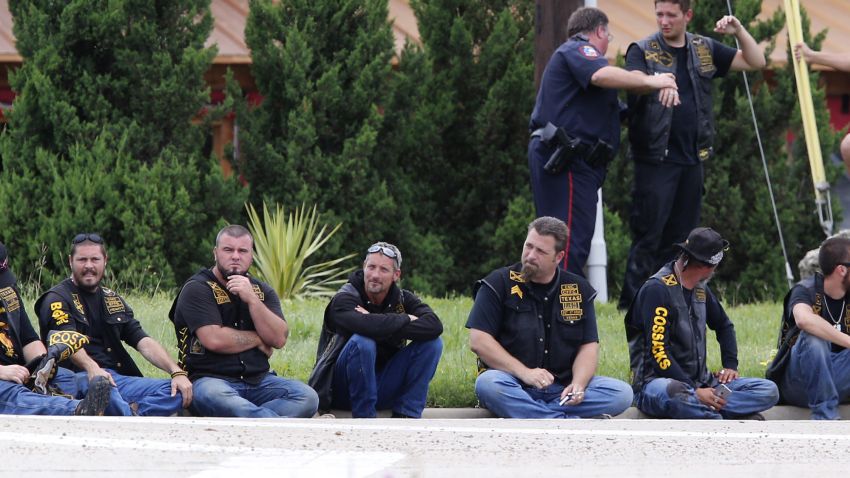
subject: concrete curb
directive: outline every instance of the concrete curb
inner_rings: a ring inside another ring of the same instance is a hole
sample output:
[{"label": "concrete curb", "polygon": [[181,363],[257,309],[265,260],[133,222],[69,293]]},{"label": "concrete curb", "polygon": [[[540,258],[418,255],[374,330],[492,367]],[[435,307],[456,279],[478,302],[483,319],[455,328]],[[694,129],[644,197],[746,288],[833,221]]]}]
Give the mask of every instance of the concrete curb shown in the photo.
[{"label": "concrete curb", "polygon": [[[481,408],[426,408],[423,412],[422,419],[481,419],[496,418],[489,410]],[[765,420],[810,420],[810,409],[787,405],[780,405],[762,412]],[[631,407],[613,419],[652,419],[654,418],[644,414],[635,407]],[[850,419],[850,405],[843,405],[838,408],[842,419]],[[331,413],[337,418],[351,418],[351,412],[343,410],[332,410]],[[391,410],[378,411],[378,418],[387,418],[391,417]]]}]

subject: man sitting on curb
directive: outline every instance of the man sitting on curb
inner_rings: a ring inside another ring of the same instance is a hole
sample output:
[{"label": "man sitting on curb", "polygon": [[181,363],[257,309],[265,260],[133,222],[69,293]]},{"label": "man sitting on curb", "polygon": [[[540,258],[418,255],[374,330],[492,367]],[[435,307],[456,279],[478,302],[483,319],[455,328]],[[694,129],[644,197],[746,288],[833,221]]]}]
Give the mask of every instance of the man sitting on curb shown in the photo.
[{"label": "man sitting on curb", "polygon": [[470,330],[470,348],[478,355],[481,368],[485,369],[476,380],[475,387],[480,404],[501,418],[580,418],[607,417],[620,414],[630,406],[633,394],[628,385],[616,379],[595,375],[599,348],[595,311],[593,302],[596,292],[583,278],[560,269],[558,265],[564,257],[569,231],[564,221],[551,217],[540,217],[529,225],[520,263],[496,270],[476,284],[473,291],[475,300],[466,325]]},{"label": "man sitting on curb", "polygon": [[[777,385],[768,380],[753,378],[740,378],[737,371],[737,345],[734,327],[721,305],[707,285],[730,244],[711,228],[700,227],[693,230],[684,243],[675,244],[681,251],[676,260],[664,266],[640,288],[625,318],[626,334],[628,339],[636,407],[645,413],[658,418],[703,419],[738,418],[750,416],[763,419],[759,413],[778,403]],[[706,326],[715,331],[720,348],[723,368],[715,374],[710,373],[706,364]]]},{"label": "man sitting on curb", "polygon": [[811,410],[811,418],[817,420],[839,420],[838,405],[850,401],[850,319],[850,239],[843,237],[832,237],[823,242],[819,250],[818,261],[821,271],[795,285],[785,297],[782,327],[779,339],[778,353],[767,372],[767,377],[777,382],[783,401],[796,406],[807,407]]},{"label": "man sitting on curb", "polygon": [[[34,310],[38,313],[42,339],[46,340],[52,332],[78,332],[89,336],[90,342],[71,356],[70,364],[77,376],[60,370],[55,380],[61,389],[78,397],[85,393],[89,382],[95,377],[104,377],[116,388],[112,390],[112,400],[121,404],[121,415],[168,416],[178,413],[190,404],[192,397],[192,386],[187,377],[159,343],[145,332],[127,302],[116,293],[101,284],[108,261],[105,244],[100,234],[84,234],[73,237],[69,259],[71,276],[53,287],[37,300]],[[141,372],[125,349],[122,342],[134,347],[150,363],[171,375],[170,380],[143,377]]]},{"label": "man sitting on curb", "polygon": [[377,410],[390,408],[394,417],[420,418],[425,406],[429,384],[435,373],[442,351],[442,324],[431,308],[410,291],[398,287],[397,283],[400,278],[402,257],[397,247],[384,241],[369,246],[361,271],[355,271],[327,306],[317,352],[317,362],[308,382],[319,394],[321,410],[333,408],[351,410],[354,418],[376,417]]},{"label": "man sitting on curb", "polygon": [[[58,362],[68,356],[72,350],[71,346],[56,343],[49,351],[39,339],[29,319],[19,292],[16,279],[9,267],[9,260],[5,246],[0,243],[0,414],[23,415],[104,415],[109,403],[110,383],[104,377],[94,377],[89,384],[88,392],[82,400],[72,400],[65,396],[53,396],[50,379]],[[74,337],[78,340],[84,337]]]}]

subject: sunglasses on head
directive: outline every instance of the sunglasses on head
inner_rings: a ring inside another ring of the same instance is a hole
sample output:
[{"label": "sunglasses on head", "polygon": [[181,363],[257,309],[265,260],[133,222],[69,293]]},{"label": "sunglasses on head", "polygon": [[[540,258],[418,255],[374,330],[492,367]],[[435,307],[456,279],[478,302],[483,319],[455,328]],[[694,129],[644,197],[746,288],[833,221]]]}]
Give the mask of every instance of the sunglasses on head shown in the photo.
[{"label": "sunglasses on head", "polygon": [[394,259],[398,266],[398,255],[394,249],[385,246],[381,246],[376,244],[369,247],[366,251],[370,254],[379,252],[385,256],[389,258]]},{"label": "sunglasses on head", "polygon": [[76,245],[86,241],[89,241],[98,244],[103,244],[103,240],[101,236],[95,233],[82,233],[75,236],[72,240],[72,244]]}]

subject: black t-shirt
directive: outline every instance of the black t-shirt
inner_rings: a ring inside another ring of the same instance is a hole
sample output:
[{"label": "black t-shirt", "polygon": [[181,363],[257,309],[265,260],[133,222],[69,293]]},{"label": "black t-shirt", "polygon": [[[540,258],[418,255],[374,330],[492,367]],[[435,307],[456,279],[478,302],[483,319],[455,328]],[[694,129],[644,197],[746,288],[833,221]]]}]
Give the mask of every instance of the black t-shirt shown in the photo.
[{"label": "black t-shirt", "polygon": [[101,307],[102,299],[99,287],[95,293],[90,292],[80,291],[80,297],[85,309],[86,314],[89,324],[86,328],[85,334],[89,337],[90,342],[85,347],[86,352],[97,364],[103,368],[115,369],[117,361],[114,358],[107,350],[108,348],[104,341],[103,318],[101,312]]},{"label": "black t-shirt", "polygon": [[[850,302],[847,295],[839,301],[831,298],[823,293],[824,301],[824,307],[818,314],[831,325],[839,324],[840,331],[846,334],[850,333],[847,326],[846,320],[842,319],[846,316],[846,309]],[[815,302],[815,293],[814,288],[808,289],[800,285],[796,285],[792,290],[789,300],[789,310],[793,310],[794,306],[800,303],[805,304],[811,307]],[[833,343],[830,348],[834,352],[840,352],[845,348]]]},{"label": "black t-shirt", "polygon": [[[190,332],[194,334],[198,328],[208,325],[216,325],[244,330],[255,330],[252,323],[248,324],[226,323],[220,312],[209,286],[202,282],[190,281],[183,288],[178,299],[178,305],[181,317],[185,322]],[[283,319],[283,314],[280,301],[276,293],[271,287],[260,281],[259,286],[264,296],[264,304],[273,313]],[[236,296],[226,292],[232,301],[238,304],[242,312],[239,316],[244,317],[250,317],[247,303],[243,302]]]},{"label": "black t-shirt", "polygon": [[[681,104],[673,108],[672,124],[668,144],[668,154],[665,161],[673,163],[690,165],[699,164],[699,159],[697,149],[697,109],[694,89],[687,69],[689,53],[688,48],[684,46],[679,48],[671,47],[676,57],[676,80]],[[716,71],[714,78],[725,77],[738,50],[710,39],[713,44],[713,52],[712,56]],[[628,49],[626,57],[626,69],[647,72],[646,61],[640,48],[633,47]]]}]

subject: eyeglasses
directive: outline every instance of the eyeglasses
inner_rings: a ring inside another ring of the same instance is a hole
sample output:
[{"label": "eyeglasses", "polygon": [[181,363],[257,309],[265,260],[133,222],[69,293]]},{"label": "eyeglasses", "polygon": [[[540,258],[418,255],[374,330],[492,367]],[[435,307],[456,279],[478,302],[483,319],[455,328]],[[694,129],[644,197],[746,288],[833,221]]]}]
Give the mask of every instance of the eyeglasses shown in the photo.
[{"label": "eyeglasses", "polygon": [[600,26],[604,33],[604,35],[600,34],[599,36],[602,37],[607,37],[608,42],[612,42],[614,38],[613,34],[610,33],[605,26]]},{"label": "eyeglasses", "polygon": [[102,237],[96,233],[80,233],[75,236],[72,240],[72,244],[76,245],[86,241],[89,241],[98,244],[103,244],[104,242]]},{"label": "eyeglasses", "polygon": [[366,251],[370,254],[379,252],[385,256],[392,259],[396,262],[397,267],[400,266],[397,252],[391,248],[375,244],[369,247]]}]

